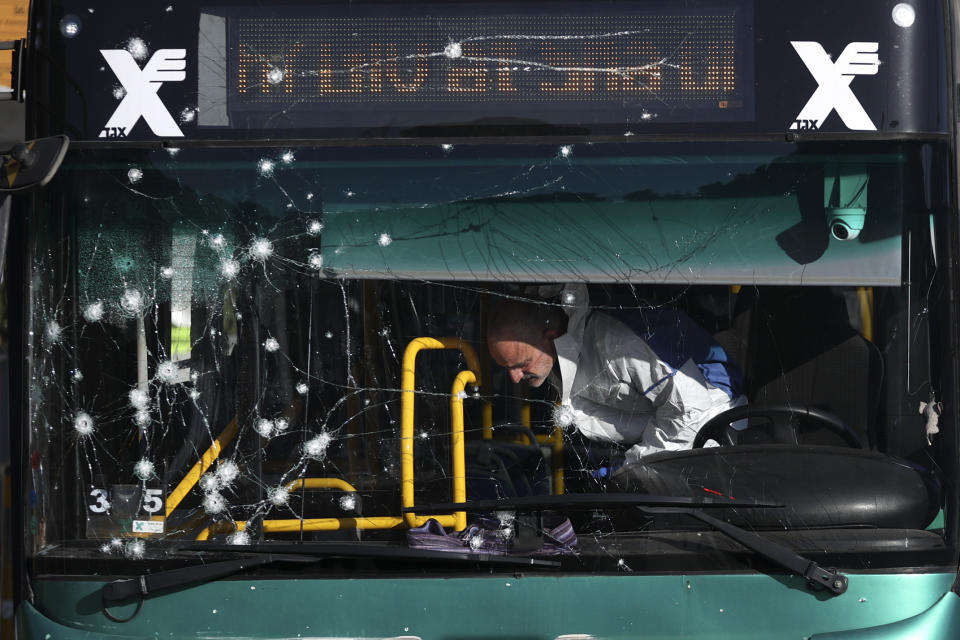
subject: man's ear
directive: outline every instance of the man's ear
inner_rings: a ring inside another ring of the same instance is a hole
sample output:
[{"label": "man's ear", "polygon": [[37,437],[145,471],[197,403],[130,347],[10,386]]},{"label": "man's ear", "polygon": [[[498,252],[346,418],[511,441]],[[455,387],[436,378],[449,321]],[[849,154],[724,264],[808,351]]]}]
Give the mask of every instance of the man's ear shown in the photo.
[{"label": "man's ear", "polygon": [[552,327],[545,329],[544,333],[545,337],[551,340],[554,340],[562,335],[562,333],[559,329]]}]

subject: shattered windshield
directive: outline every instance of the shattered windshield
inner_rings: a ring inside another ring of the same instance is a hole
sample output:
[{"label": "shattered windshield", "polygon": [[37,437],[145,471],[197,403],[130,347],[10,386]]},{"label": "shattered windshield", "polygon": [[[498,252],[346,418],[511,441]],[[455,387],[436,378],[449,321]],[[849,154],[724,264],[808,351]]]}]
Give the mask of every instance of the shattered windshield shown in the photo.
[{"label": "shattered windshield", "polygon": [[[596,144],[542,145],[429,144],[383,147],[291,147],[75,151],[69,156],[30,220],[29,434],[33,552],[157,558],[174,542],[250,545],[259,541],[338,540],[509,551],[521,537],[512,511],[443,507],[450,502],[619,493],[724,503],[723,519],[779,537],[802,531],[798,548],[845,553],[861,542],[873,550],[937,554],[953,545],[944,535],[944,462],[938,452],[942,364],[935,356],[943,328],[929,319],[938,308],[938,196],[922,178],[942,164],[941,150],[909,144]],[[728,545],[700,537],[699,522],[599,502],[596,508],[557,509],[538,516],[539,542],[523,552],[569,554],[587,567],[641,568]]]}]

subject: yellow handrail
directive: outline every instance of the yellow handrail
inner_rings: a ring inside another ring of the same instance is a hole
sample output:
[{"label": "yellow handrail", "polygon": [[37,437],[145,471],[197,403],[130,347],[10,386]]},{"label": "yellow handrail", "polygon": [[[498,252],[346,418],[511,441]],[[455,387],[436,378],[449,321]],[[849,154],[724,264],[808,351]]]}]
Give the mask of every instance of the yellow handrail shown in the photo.
[{"label": "yellow handrail", "polygon": [[165,505],[165,516],[169,517],[182,500],[196,484],[200,478],[217,458],[223,448],[229,444],[238,431],[238,420],[235,416],[197,462],[189,471],[173,491],[168,495]]},{"label": "yellow handrail", "polygon": [[[463,405],[464,391],[467,385],[479,385],[479,361],[472,345],[458,338],[438,338],[420,337],[411,341],[404,352],[401,382],[401,508],[414,508],[414,458],[413,454],[414,426],[415,363],[417,354],[424,349],[456,349],[461,351],[472,371],[460,371],[451,388],[451,426],[453,469],[453,502],[466,502],[466,480]],[[394,516],[263,520],[263,532],[286,532],[353,529],[389,529],[406,524],[411,527],[421,526],[429,519],[435,519],[443,526],[461,530],[466,527],[466,511],[437,515],[417,515],[411,512]],[[235,418],[171,494],[167,502],[167,515],[175,508],[237,432],[237,422]],[[337,478],[301,478],[290,482],[284,487],[289,491],[309,489],[337,489],[354,492],[355,488],[344,480]],[[207,540],[212,532],[219,532],[232,525],[236,531],[245,530],[246,521],[210,525],[199,532],[195,540]],[[485,406],[485,418],[491,415]]]},{"label": "yellow handrail", "polygon": [[[278,532],[287,533],[305,531],[359,530],[376,530],[394,528],[404,524],[404,518],[396,516],[370,517],[354,516],[356,517],[337,518],[287,519],[265,520],[261,523],[264,532]],[[221,533],[231,530],[242,531],[247,527],[247,521],[234,521],[215,524],[203,529],[196,537],[197,542],[208,540],[211,533]]]},{"label": "yellow handrail", "polygon": [[412,340],[405,349],[403,361],[403,376],[414,376],[415,359],[421,350],[439,350],[448,349],[461,351],[467,363],[468,369],[474,372],[477,377],[476,386],[481,384],[479,360],[475,350],[471,344],[459,338],[443,337],[439,338],[425,337],[419,337]]},{"label": "yellow handrail", "polygon": [[[263,521],[263,530],[277,532],[358,529],[377,529],[392,528],[403,524],[403,519],[397,516],[364,518],[360,517],[268,520]],[[302,478],[291,481],[284,486],[287,491],[315,489],[334,489],[356,493],[357,489],[348,482],[340,478],[323,477],[325,478]],[[207,540],[212,532],[221,532],[229,529],[230,523],[223,522],[203,529],[195,540]],[[247,525],[245,521],[233,521],[233,531],[243,531]],[[295,527],[290,523],[303,523]]]},{"label": "yellow handrail", "polygon": [[344,480],[339,478],[301,478],[290,482],[284,487],[289,491],[294,491],[304,489],[338,489],[350,492],[358,492],[351,484]]},{"label": "yellow handrail", "polygon": [[[413,452],[414,432],[415,369],[416,357],[421,350],[442,349],[457,349],[463,353],[469,367],[475,370],[472,376],[474,384],[479,384],[479,361],[472,346],[459,338],[438,338],[420,337],[411,341],[405,350],[402,364],[401,395],[401,505],[405,509],[414,507],[414,457]],[[463,528],[465,524],[465,512],[461,518],[460,513],[436,516],[418,515],[412,512],[406,512],[403,516],[409,527],[421,526],[429,519],[436,519],[443,527]],[[462,419],[461,421],[460,469],[466,469],[463,459],[462,434]],[[454,502],[464,501],[456,498],[457,480],[455,471],[454,476]],[[461,399],[458,392],[451,397],[451,403]],[[458,463],[455,449],[454,454],[454,469]],[[465,472],[463,478],[465,488]]]},{"label": "yellow handrail", "polygon": [[552,452],[551,460],[551,464],[553,468],[553,491],[555,495],[561,495],[565,493],[564,476],[564,465],[563,456],[564,450],[563,429],[556,425],[549,436],[538,436],[538,441],[544,444],[550,444]]},{"label": "yellow handrail", "polygon": [[[453,472],[453,501],[457,503],[466,502],[466,481],[463,401],[466,385],[476,383],[476,377],[472,371],[462,371],[456,377],[451,390],[451,421]],[[460,531],[466,528],[467,520],[465,511],[454,512],[455,519],[454,530]]]}]

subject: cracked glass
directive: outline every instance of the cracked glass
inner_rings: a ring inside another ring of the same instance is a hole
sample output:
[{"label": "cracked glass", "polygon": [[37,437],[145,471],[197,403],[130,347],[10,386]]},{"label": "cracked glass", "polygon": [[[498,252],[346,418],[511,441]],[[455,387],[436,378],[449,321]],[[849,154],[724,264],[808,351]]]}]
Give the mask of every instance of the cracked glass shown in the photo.
[{"label": "cracked glass", "polygon": [[[343,540],[443,547],[451,534],[467,547],[512,549],[516,514],[432,513],[414,507],[454,501],[618,492],[731,502],[730,521],[783,537],[793,530],[827,548],[852,536],[901,541],[942,551],[947,545],[937,524],[935,432],[920,408],[936,400],[936,362],[917,346],[938,339],[924,312],[910,315],[913,288],[901,284],[905,267],[916,276],[929,306],[936,304],[936,217],[912,168],[926,152],[916,145],[652,144],[489,145],[462,143],[382,147],[298,147],[72,152],[31,222],[30,446],[33,453],[33,547],[36,552],[160,559],[179,543]],[[614,507],[566,511],[579,542],[566,550],[581,568],[643,568],[698,554],[685,519]],[[742,406],[825,411],[797,425],[753,415],[711,434],[717,442],[695,443],[696,432],[723,410]],[[838,240],[829,226],[855,208],[866,216],[856,240]],[[864,516],[861,503],[890,491],[889,501]],[[786,507],[757,511],[741,504],[772,500]],[[918,265],[902,259],[906,242],[922,255]]]},{"label": "cracked glass", "polygon": [[[27,232],[26,350],[29,550],[39,567],[172,566],[188,557],[335,541],[380,548],[560,556],[563,570],[665,572],[754,567],[745,548],[689,515],[654,505],[695,507],[843,570],[948,565],[956,559],[955,408],[952,313],[950,151],[940,139],[853,140],[760,134],[772,122],[785,131],[803,102],[782,112],[775,92],[761,95],[753,74],[779,62],[761,59],[753,2],[673,3],[326,3],[316,6],[170,5],[130,32],[118,30],[103,9],[78,5],[61,22],[63,66],[78,85],[64,96],[65,117],[78,138],[54,181],[32,202]],[[332,562],[334,572],[364,569]]]}]

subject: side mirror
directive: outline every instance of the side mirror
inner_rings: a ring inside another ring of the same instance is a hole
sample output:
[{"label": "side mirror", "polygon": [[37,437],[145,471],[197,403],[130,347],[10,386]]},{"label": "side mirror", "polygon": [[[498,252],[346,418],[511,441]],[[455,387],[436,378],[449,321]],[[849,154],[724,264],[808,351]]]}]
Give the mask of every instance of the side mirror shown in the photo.
[{"label": "side mirror", "polygon": [[8,194],[29,191],[43,187],[52,179],[61,164],[69,145],[69,138],[60,135],[18,143],[0,155],[0,194]]},{"label": "side mirror", "polygon": [[0,155],[0,284],[4,279],[4,270],[11,206],[11,194],[23,193],[43,187],[53,178],[62,163],[69,145],[69,138],[60,135],[18,143]]}]

